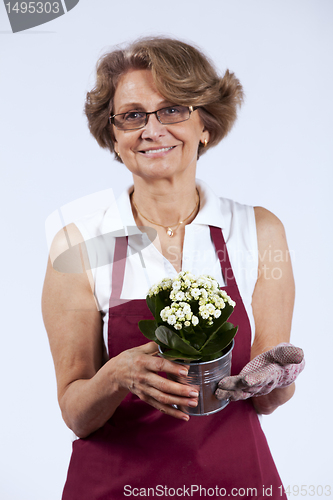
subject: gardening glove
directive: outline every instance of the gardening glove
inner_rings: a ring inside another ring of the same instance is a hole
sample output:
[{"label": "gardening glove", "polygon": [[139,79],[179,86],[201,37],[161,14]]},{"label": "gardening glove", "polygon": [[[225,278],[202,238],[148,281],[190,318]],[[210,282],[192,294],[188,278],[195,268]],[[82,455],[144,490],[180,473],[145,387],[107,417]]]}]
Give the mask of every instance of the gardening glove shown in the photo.
[{"label": "gardening glove", "polygon": [[242,400],[255,396],[266,395],[276,388],[283,388],[293,383],[304,368],[305,363],[303,350],[290,344],[282,343],[272,349],[257,356],[242,369],[239,375],[226,377],[219,382],[218,387],[215,394],[218,399],[229,399],[233,401]]}]

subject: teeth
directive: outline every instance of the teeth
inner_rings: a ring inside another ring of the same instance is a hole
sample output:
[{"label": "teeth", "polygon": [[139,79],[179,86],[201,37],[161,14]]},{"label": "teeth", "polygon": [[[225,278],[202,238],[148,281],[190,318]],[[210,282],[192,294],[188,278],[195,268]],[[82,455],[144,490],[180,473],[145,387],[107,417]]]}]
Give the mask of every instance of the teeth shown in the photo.
[{"label": "teeth", "polygon": [[167,151],[173,148],[174,147],[168,147],[159,149],[154,150],[150,150],[144,152],[146,153],[157,153]]}]

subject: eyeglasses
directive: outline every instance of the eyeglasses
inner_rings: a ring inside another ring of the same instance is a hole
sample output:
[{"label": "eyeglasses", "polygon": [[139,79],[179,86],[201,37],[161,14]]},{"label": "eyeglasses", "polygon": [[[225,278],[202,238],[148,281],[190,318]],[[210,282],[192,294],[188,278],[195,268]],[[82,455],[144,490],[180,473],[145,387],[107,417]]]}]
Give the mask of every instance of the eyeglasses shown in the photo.
[{"label": "eyeglasses", "polygon": [[170,124],[174,124],[186,121],[190,118],[192,112],[199,108],[198,107],[186,106],[180,106],[176,105],[163,108],[152,112],[134,111],[113,115],[109,117],[109,123],[114,125],[118,130],[134,130],[142,128],[146,126],[150,115],[155,114],[159,122],[164,125]]}]

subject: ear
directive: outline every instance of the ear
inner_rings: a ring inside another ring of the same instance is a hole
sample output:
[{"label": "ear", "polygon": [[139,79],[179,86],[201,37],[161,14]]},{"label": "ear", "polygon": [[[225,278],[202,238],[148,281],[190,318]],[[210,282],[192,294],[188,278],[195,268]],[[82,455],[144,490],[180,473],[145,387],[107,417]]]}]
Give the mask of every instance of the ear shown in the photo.
[{"label": "ear", "polygon": [[208,130],[204,129],[202,133],[200,138],[200,142],[204,145],[205,145],[206,147],[210,140],[210,132],[209,134]]},{"label": "ear", "polygon": [[200,142],[203,144],[208,144],[210,140],[210,134],[206,127],[203,127],[202,134],[201,132]]}]

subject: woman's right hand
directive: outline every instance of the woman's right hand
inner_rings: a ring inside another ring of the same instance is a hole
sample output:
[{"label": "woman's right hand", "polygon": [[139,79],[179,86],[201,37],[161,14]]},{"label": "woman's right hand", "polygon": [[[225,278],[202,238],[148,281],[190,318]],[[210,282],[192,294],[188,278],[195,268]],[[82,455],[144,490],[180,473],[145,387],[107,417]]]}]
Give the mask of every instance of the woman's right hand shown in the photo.
[{"label": "woman's right hand", "polygon": [[144,401],[159,410],[178,419],[189,420],[189,416],[172,406],[174,405],[182,405],[195,407],[198,403],[198,391],[191,386],[175,382],[163,377],[158,373],[163,372],[175,375],[187,376],[188,370],[186,366],[177,364],[156,355],[158,352],[158,345],[154,342],[150,342],[144,345],[127,350],[123,352],[112,360],[115,379],[120,388],[127,389]]}]

